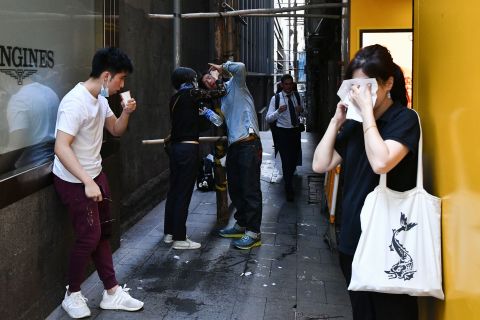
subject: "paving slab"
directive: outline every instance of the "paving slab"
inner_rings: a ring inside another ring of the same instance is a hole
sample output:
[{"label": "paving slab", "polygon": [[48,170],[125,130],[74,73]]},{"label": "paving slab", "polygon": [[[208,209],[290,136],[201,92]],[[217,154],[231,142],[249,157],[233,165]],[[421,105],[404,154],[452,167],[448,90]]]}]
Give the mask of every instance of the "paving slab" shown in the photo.
[{"label": "paving slab", "polygon": [[[326,215],[321,212],[320,196],[322,176],[312,173],[311,160],[318,138],[308,133],[302,133],[303,166],[298,167],[294,180],[296,191],[295,203],[285,201],[280,157],[273,158],[271,132],[262,132],[261,137],[264,150],[261,179],[263,198],[262,247],[244,251],[231,247],[231,240],[217,237],[215,231],[216,214],[215,193],[194,191],[187,223],[187,231],[192,240],[202,242],[202,249],[189,251],[174,250],[162,241],[165,201],[161,203],[130,229],[122,235],[120,248],[114,253],[114,263],[119,281],[131,288],[130,294],[146,302],[143,309],[134,313],[100,310],[99,305],[103,288],[97,274],[93,273],[82,286],[82,291],[88,299],[92,312],[91,319],[174,319],[229,320],[233,319],[264,320],[333,319],[352,319],[350,303],[344,279],[339,266],[337,254],[329,248],[325,238],[329,225]],[[68,319],[68,315],[58,306],[47,319]]]}]

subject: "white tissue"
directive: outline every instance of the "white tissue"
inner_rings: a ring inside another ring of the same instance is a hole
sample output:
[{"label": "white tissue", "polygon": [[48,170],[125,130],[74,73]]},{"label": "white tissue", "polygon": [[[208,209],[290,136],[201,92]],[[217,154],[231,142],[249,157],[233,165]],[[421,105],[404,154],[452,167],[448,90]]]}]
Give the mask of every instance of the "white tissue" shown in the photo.
[{"label": "white tissue", "polygon": [[352,85],[359,85],[361,91],[367,84],[371,84],[371,89],[372,103],[374,106],[377,96],[378,85],[375,78],[357,78],[353,79],[344,80],[337,93],[341,100],[347,107],[347,111],[346,118],[354,120],[359,122],[363,122],[360,110],[349,100],[349,95]]}]

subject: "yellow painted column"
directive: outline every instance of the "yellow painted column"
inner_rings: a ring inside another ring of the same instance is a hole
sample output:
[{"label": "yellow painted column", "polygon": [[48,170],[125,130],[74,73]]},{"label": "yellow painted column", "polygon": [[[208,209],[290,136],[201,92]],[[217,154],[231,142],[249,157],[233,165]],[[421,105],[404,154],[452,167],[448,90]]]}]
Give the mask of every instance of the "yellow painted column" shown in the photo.
[{"label": "yellow painted column", "polygon": [[351,0],[350,38],[350,56],[353,57],[360,47],[360,30],[365,29],[408,29],[412,28],[412,0]]},{"label": "yellow painted column", "polygon": [[479,25],[480,2],[476,0],[414,0],[414,104],[423,119],[427,176],[434,193],[442,197],[442,230],[445,301],[434,301],[427,304],[427,318],[432,319],[480,319],[480,148],[478,147],[480,135],[480,102],[478,93],[480,89],[476,79],[480,74],[480,37],[478,33]]},{"label": "yellow painted column", "polygon": [[[446,300],[442,301],[431,298],[421,299],[421,309],[422,319],[474,320],[480,318],[480,151],[478,146],[480,138],[480,111],[479,86],[476,79],[480,76],[480,43],[479,26],[480,0],[413,0],[414,57],[413,80],[414,107],[421,115],[424,134],[424,148],[426,188],[432,193],[442,198],[442,233],[444,284]],[[359,30],[364,29],[403,29],[412,27],[412,0],[351,0],[350,51],[352,57],[360,47]]]}]

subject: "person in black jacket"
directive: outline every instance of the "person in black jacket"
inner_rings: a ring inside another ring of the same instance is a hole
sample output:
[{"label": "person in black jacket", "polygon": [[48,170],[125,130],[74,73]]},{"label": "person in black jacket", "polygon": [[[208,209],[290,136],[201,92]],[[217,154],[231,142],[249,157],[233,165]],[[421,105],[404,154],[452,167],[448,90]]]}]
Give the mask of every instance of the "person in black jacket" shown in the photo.
[{"label": "person in black jacket", "polygon": [[173,243],[173,249],[200,249],[201,244],[190,240],[186,234],[186,222],[188,214],[188,210],[199,166],[199,134],[201,123],[205,118],[199,114],[201,101],[216,98],[225,94],[225,89],[213,90],[206,90],[197,88],[197,73],[190,68],[180,67],[175,69],[171,77],[172,85],[177,91],[170,100],[170,113],[172,126],[170,138],[170,186],[167,197],[164,226],[164,243]]},{"label": "person in black jacket", "polygon": [[[378,84],[376,99],[372,99],[371,86],[352,85],[349,95],[351,103],[361,111],[362,122],[346,118],[347,106],[344,101],[340,101],[323,137],[315,150],[312,167],[313,171],[323,173],[331,170],[341,163],[344,179],[342,202],[342,218],[338,249],[341,268],[348,286],[352,275],[352,263],[362,232],[360,216],[365,199],[379,184],[380,174],[387,174],[388,188],[401,192],[415,188],[416,182],[418,143],[420,134],[418,118],[415,112],[407,107],[408,99],[403,72],[394,62],[388,49],[377,44],[360,49],[345,70],[345,79],[362,78],[375,78]],[[418,311],[417,298],[406,294],[392,294],[362,291],[349,291],[354,320],[374,319],[379,320],[418,320]]]}]

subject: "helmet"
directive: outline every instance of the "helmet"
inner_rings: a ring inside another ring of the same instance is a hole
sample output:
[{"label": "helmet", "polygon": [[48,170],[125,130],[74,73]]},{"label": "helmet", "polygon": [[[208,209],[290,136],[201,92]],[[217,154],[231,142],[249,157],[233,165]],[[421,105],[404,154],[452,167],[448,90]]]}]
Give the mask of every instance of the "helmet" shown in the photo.
[{"label": "helmet", "polygon": [[185,67],[177,67],[173,72],[171,78],[172,86],[177,90],[180,88],[181,84],[186,83],[192,83],[196,82],[197,76],[197,74],[193,69]]}]

